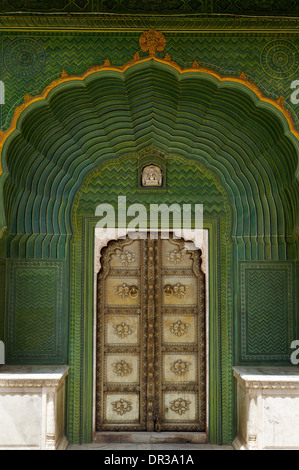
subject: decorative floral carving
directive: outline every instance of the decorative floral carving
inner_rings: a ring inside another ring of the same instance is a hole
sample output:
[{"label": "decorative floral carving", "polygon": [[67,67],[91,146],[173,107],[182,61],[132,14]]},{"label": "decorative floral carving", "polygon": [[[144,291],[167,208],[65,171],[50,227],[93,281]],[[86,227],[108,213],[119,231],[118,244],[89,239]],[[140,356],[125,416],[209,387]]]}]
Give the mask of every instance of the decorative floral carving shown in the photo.
[{"label": "decorative floral carving", "polygon": [[177,375],[184,375],[187,371],[188,373],[191,363],[183,361],[180,359],[179,359],[172,364],[171,369],[172,372]]},{"label": "decorative floral carving", "polygon": [[180,250],[178,248],[167,253],[167,259],[170,263],[174,264],[178,264],[179,262],[183,261],[184,257],[184,253]]},{"label": "decorative floral carving", "polygon": [[185,412],[189,410],[189,406],[191,403],[190,401],[182,398],[179,398],[171,402],[170,403],[170,409],[176,413],[180,415],[184,414]]},{"label": "decorative floral carving", "polygon": [[123,360],[120,361],[120,362],[113,364],[114,372],[119,376],[123,377],[129,375],[133,370],[133,368],[131,364]]},{"label": "decorative floral carving", "polygon": [[123,299],[129,297],[129,295],[130,287],[125,283],[122,284],[122,285],[115,287],[115,293],[123,298]]},{"label": "decorative floral carving", "polygon": [[122,338],[125,338],[133,333],[134,329],[129,325],[124,322],[121,323],[117,325],[113,325],[113,327],[115,330],[115,334]]},{"label": "decorative floral carving", "polygon": [[46,59],[46,54],[44,49],[42,46],[36,39],[23,37],[19,37],[9,43],[4,52],[4,59],[6,67],[10,73],[22,78],[28,78],[36,75],[43,69]]},{"label": "decorative floral carving", "polygon": [[133,298],[137,298],[138,296],[138,290],[137,286],[131,285],[133,286],[130,286],[125,283],[124,283],[119,286],[115,287],[115,293],[120,296],[124,299],[129,297]]},{"label": "decorative floral carving", "polygon": [[112,402],[113,411],[122,416],[123,415],[131,411],[132,409],[132,403],[129,401],[122,398],[122,399],[119,400],[115,402]]},{"label": "decorative floral carving", "polygon": [[167,296],[175,295],[176,297],[181,298],[188,293],[187,292],[187,291],[189,287],[181,283],[178,283],[174,285],[166,284],[164,287],[164,295]]},{"label": "decorative floral carving", "polygon": [[171,332],[177,336],[180,337],[187,333],[188,329],[190,325],[181,321],[182,320],[178,320],[177,322],[171,324],[170,329]]},{"label": "decorative floral carving", "polygon": [[118,257],[121,263],[122,264],[126,266],[130,265],[131,264],[136,261],[136,257],[135,254],[130,252],[131,251],[126,250],[125,251],[119,254]]},{"label": "decorative floral carving", "polygon": [[143,52],[149,51],[150,55],[154,55],[158,51],[162,51],[164,50],[166,45],[166,41],[164,35],[160,32],[154,30],[150,30],[143,33],[140,38],[139,41],[141,49]]},{"label": "decorative floral carving", "polygon": [[272,78],[277,79],[285,79],[289,78],[295,74],[298,69],[299,61],[299,55],[297,50],[294,50],[293,45],[290,41],[284,38],[275,38],[266,44],[261,53],[260,60],[262,68],[265,73]]},{"label": "decorative floral carving", "polygon": [[189,287],[183,284],[179,283],[177,283],[177,284],[173,286],[173,294],[176,296],[180,298],[187,294],[187,291]]}]

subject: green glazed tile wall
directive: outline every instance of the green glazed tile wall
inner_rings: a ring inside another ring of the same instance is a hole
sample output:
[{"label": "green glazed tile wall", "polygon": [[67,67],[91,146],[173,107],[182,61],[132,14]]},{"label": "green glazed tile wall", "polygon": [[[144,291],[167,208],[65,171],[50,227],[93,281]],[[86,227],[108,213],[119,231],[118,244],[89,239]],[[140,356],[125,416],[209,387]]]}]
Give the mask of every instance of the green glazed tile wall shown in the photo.
[{"label": "green glazed tile wall", "polygon": [[67,346],[65,307],[67,305],[64,299],[63,264],[59,262],[23,261],[8,261],[8,277],[6,331],[5,339],[7,359],[11,363],[46,363],[51,364],[66,362],[65,353]]},{"label": "green glazed tile wall", "polygon": [[[0,77],[6,87],[6,99],[1,111],[1,130],[8,129],[15,107],[23,102],[24,96],[28,93],[33,96],[42,92],[47,85],[65,70],[71,75],[81,74],[93,65],[101,65],[108,57],[113,65],[120,66],[133,59],[134,54],[140,50],[139,42],[140,32],[63,33],[32,32],[28,33],[2,32],[0,36],[2,45],[1,50],[2,63]],[[166,52],[182,67],[191,66],[194,60],[224,75],[239,76],[242,71],[258,86],[265,95],[277,99],[282,95],[287,109],[292,113],[294,119],[298,124],[299,114],[299,105],[293,104],[291,100],[292,90],[291,85],[294,80],[299,80],[299,45],[298,34],[286,33],[225,33],[218,32],[210,33],[164,33],[167,43],[165,52],[159,55],[164,56]]]},{"label": "green glazed tile wall", "polygon": [[266,361],[288,361],[291,353],[290,344],[296,336],[295,295],[293,291],[294,281],[293,265],[285,263],[278,264],[274,263],[247,263],[241,264],[240,275],[241,307],[241,329],[240,333],[241,343],[241,360]]}]

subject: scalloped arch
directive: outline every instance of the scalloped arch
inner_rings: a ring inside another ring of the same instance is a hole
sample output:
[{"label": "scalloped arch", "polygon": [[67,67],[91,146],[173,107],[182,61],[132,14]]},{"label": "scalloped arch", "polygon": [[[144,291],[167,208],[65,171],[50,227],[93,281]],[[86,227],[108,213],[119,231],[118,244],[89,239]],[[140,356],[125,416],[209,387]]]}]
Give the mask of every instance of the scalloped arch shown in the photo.
[{"label": "scalloped arch", "polygon": [[299,134],[287,112],[280,103],[267,98],[246,78],[222,77],[211,70],[197,67],[182,69],[175,63],[155,57],[135,60],[122,67],[113,67],[108,64],[90,69],[80,77],[69,77],[65,74],[48,86],[39,97],[26,96],[23,105],[16,109],[12,124],[0,141],[2,169],[0,178],[1,228],[8,226],[11,242],[18,244],[23,237],[30,241],[41,235],[43,244],[48,244],[56,237],[63,243],[72,235],[71,208],[74,197],[88,173],[107,159],[120,157],[126,154],[138,154],[151,145],[166,153],[175,154],[197,160],[216,175],[228,194],[233,216],[231,236],[240,243],[250,237],[257,243],[273,244],[285,252],[286,238],[294,235],[298,197],[298,182],[295,177],[298,163],[299,149]]}]

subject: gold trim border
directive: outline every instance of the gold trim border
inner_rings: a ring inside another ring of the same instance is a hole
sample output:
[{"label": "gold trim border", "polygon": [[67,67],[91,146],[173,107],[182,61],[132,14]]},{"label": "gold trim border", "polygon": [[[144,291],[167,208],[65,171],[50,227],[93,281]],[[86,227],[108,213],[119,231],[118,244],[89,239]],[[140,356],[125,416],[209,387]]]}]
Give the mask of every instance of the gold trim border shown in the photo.
[{"label": "gold trim border", "polygon": [[217,72],[205,67],[201,67],[195,60],[192,66],[184,68],[180,66],[175,62],[171,60],[171,57],[167,53],[164,59],[158,57],[154,54],[141,58],[137,52],[133,59],[122,66],[112,66],[108,58],[102,66],[93,66],[81,75],[68,75],[66,71],[62,71],[61,77],[51,82],[40,95],[32,96],[26,94],[23,103],[15,109],[10,127],[4,132],[0,130],[0,177],[3,173],[2,160],[2,153],[4,145],[9,136],[17,129],[17,123],[20,116],[30,105],[39,101],[45,100],[52,90],[61,84],[73,81],[83,81],[89,76],[98,72],[105,72],[110,71],[124,73],[130,68],[135,65],[144,63],[153,60],[161,64],[170,66],[181,74],[198,72],[209,75],[221,82],[228,82],[240,84],[253,91],[260,101],[271,105],[281,112],[287,121],[289,126],[290,131],[299,142],[299,132],[295,126],[291,115],[289,111],[284,108],[284,100],[282,96],[277,100],[265,96],[257,86],[253,82],[249,81],[245,73],[241,73],[240,77],[228,76],[222,76]]}]

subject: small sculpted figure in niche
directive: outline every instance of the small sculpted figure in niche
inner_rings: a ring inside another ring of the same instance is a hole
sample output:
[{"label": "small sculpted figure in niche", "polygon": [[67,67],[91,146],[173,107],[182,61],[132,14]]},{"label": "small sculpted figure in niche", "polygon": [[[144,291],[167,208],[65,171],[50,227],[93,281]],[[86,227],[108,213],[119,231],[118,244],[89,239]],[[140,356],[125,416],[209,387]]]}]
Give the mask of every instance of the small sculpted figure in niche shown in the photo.
[{"label": "small sculpted figure in niche", "polygon": [[162,186],[162,173],[161,169],[157,166],[153,165],[149,165],[144,168],[142,174],[142,186],[149,187],[157,187]]}]

